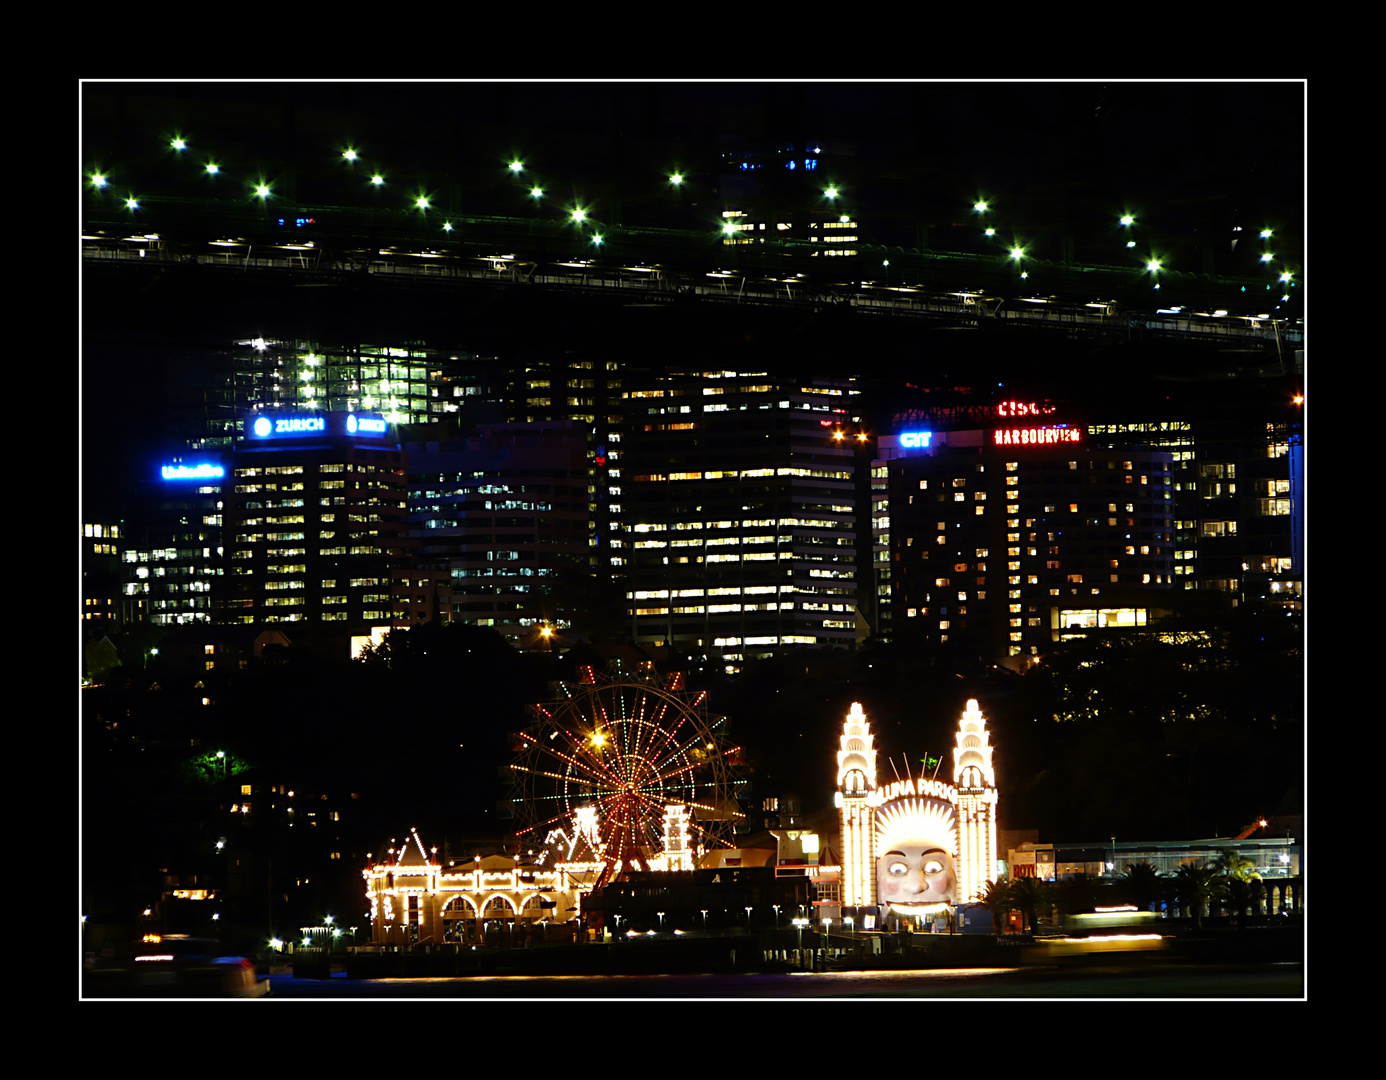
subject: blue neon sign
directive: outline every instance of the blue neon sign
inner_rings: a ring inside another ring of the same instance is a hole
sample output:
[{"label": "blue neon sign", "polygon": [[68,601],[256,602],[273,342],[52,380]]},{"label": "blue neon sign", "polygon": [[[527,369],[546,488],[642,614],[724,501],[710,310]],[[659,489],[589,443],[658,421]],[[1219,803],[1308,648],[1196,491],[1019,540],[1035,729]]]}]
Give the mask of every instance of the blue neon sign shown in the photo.
[{"label": "blue neon sign", "polygon": [[376,416],[358,416],[354,414],[349,414],[346,423],[347,432],[352,435],[361,434],[386,434],[387,429],[386,422],[383,418]]},{"label": "blue neon sign", "polygon": [[378,414],[360,414],[344,412],[328,412],[292,415],[258,414],[247,420],[248,437],[252,441],[273,440],[329,435],[341,437],[381,439],[390,437],[390,425],[386,418]]},{"label": "blue neon sign", "polygon": [[932,432],[923,431],[903,433],[899,435],[899,445],[903,448],[929,448]]},{"label": "blue neon sign", "polygon": [[161,471],[162,478],[167,481],[192,480],[221,480],[225,474],[223,466],[211,463],[200,463],[192,466],[179,464],[162,466]]}]

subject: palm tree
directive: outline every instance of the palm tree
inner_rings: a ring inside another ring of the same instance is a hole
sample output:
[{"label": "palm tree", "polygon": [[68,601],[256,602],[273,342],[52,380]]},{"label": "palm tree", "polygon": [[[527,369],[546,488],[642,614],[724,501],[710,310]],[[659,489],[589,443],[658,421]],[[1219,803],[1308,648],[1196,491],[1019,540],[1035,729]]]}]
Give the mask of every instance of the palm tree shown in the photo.
[{"label": "palm tree", "polygon": [[1125,899],[1143,911],[1149,911],[1155,902],[1159,900],[1163,890],[1159,874],[1151,863],[1144,861],[1129,864],[1120,879],[1120,886]]},{"label": "palm tree", "polygon": [[1037,907],[1045,897],[1045,884],[1038,879],[1033,877],[1017,877],[1011,884],[1011,900],[1015,907],[1022,912],[1025,931],[1033,935],[1037,921]]},{"label": "palm tree", "polygon": [[1207,902],[1217,893],[1217,877],[1213,869],[1201,860],[1181,865],[1175,875],[1176,894],[1182,907],[1191,913],[1196,929],[1201,929],[1204,909]]},{"label": "palm tree", "polygon": [[1264,888],[1258,876],[1244,878],[1238,877],[1228,877],[1223,880],[1222,898],[1225,904],[1236,917],[1238,929],[1244,928],[1246,911],[1249,907],[1259,914],[1264,895]]},{"label": "palm tree", "polygon": [[986,888],[976,902],[989,911],[993,921],[994,931],[997,937],[1002,936],[1006,917],[1013,908],[1010,885],[1004,878],[987,882]]}]

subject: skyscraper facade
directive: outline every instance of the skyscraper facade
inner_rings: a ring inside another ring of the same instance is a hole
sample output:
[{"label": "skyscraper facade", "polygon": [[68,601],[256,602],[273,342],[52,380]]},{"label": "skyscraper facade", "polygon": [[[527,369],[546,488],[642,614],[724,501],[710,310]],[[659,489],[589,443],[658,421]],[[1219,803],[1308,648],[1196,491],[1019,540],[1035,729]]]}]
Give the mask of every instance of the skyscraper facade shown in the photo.
[{"label": "skyscraper facade", "polygon": [[632,636],[639,643],[662,643],[734,665],[747,657],[769,655],[786,646],[849,646],[857,640],[855,450],[840,437],[840,424],[854,422],[855,389],[849,379],[784,377],[751,372],[701,371],[659,377],[625,391],[627,438],[621,458],[619,491],[625,524],[612,559],[625,567]]}]

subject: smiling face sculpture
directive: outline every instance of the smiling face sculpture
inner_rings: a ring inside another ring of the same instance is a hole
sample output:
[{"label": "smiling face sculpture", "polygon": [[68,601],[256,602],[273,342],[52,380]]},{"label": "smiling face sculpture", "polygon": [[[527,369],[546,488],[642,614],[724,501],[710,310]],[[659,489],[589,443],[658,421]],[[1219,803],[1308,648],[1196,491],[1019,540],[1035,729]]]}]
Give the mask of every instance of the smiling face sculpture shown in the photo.
[{"label": "smiling face sculpture", "polygon": [[897,914],[916,915],[939,911],[956,903],[956,871],[954,853],[956,846],[956,821],[954,812],[948,804],[926,799],[904,798],[887,804],[876,812],[877,850],[881,852],[877,866],[878,900]]}]

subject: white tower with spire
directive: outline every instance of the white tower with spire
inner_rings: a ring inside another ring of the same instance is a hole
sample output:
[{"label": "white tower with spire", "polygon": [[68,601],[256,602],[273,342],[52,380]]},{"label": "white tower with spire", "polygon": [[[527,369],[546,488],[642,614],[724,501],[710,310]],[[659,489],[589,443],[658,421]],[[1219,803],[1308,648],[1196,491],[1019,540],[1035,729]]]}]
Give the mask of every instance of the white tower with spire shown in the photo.
[{"label": "white tower with spire", "polygon": [[853,703],[844,723],[837,759],[837,804],[840,810],[842,845],[842,904],[846,906],[867,906],[875,904],[876,883],[874,810],[876,786],[876,752],[873,745],[874,739],[860,703]]},{"label": "white tower with spire", "polygon": [[986,722],[976,699],[970,699],[960,722],[954,750],[954,783],[958,792],[958,900],[963,903],[973,902],[980,897],[988,882],[994,880],[997,855],[997,825],[996,816],[998,796]]}]

